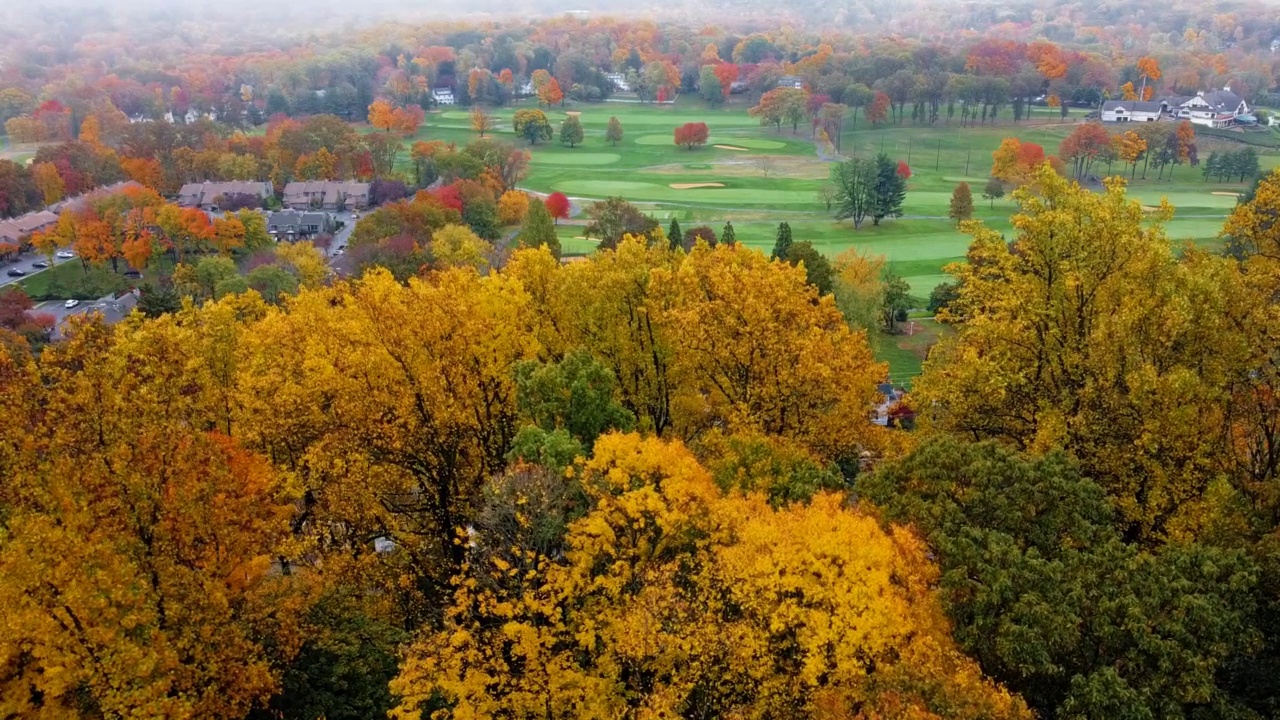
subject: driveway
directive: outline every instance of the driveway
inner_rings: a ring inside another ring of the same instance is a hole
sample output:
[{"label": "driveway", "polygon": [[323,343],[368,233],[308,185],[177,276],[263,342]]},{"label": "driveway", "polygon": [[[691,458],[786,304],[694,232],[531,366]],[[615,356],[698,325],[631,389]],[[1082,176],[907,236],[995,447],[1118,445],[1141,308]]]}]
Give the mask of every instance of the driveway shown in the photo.
[{"label": "driveway", "polygon": [[65,301],[59,300],[46,301],[36,305],[32,312],[51,314],[55,319],[53,338],[58,339],[62,337],[62,328],[68,319],[75,316],[82,316],[92,313],[100,313],[107,324],[114,324],[125,318],[131,310],[134,303],[128,301],[130,297],[126,296],[123,301],[112,296],[108,296],[95,301],[83,301],[73,308],[65,308]]}]

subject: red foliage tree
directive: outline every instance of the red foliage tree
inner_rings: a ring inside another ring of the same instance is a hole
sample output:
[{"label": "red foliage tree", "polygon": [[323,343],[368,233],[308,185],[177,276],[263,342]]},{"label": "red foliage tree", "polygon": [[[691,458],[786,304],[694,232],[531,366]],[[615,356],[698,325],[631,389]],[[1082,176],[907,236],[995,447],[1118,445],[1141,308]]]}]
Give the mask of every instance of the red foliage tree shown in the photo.
[{"label": "red foliage tree", "polygon": [[723,94],[727,100],[731,92],[732,84],[738,80],[739,76],[739,67],[731,63],[720,63],[714,67],[714,72],[721,85]]},{"label": "red foliage tree", "polygon": [[887,94],[882,91],[877,91],[871,104],[866,111],[866,116],[869,121],[874,124],[882,123],[888,120],[888,116],[891,105],[891,99]]},{"label": "red foliage tree", "polygon": [[912,172],[908,164],[904,161],[899,160],[897,167],[897,175],[905,180],[910,178],[912,176]]},{"label": "red foliage tree", "polygon": [[706,123],[699,122],[697,123],[687,123],[676,128],[674,132],[674,140],[676,145],[684,147],[691,150],[696,146],[705,144],[709,137],[709,129]]},{"label": "red foliage tree", "polygon": [[1037,144],[1024,142],[1020,146],[1018,152],[1018,163],[1021,167],[1028,168],[1035,168],[1042,164],[1046,161],[1046,155],[1042,146]]},{"label": "red foliage tree", "polygon": [[554,192],[547,197],[544,203],[548,211],[554,220],[568,219],[570,210],[570,202],[567,196],[560,192]]},{"label": "red foliage tree", "polygon": [[431,193],[441,205],[459,212],[463,211],[463,201],[456,184],[443,186],[431,191]]}]

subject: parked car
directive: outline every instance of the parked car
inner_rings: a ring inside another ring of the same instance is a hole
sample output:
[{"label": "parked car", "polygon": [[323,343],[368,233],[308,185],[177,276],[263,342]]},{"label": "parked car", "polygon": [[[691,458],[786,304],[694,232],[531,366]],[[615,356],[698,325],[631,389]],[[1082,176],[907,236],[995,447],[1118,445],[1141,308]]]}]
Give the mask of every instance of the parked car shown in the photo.
[{"label": "parked car", "polygon": [[70,259],[75,257],[74,253],[68,250],[63,250],[56,253],[56,257],[63,259]]},{"label": "parked car", "polygon": [[68,309],[76,307],[80,304],[80,301],[76,299],[69,299],[64,302],[64,307]]},{"label": "parked car", "polygon": [[140,279],[142,276],[141,272],[134,270],[128,270],[123,273],[124,277],[131,279]]},{"label": "parked car", "polygon": [[19,268],[11,268],[7,271],[7,275],[14,277],[18,277],[23,276],[27,273]]},{"label": "parked car", "polygon": [[40,269],[44,269],[49,267],[49,262],[41,260],[32,263],[32,267]]}]

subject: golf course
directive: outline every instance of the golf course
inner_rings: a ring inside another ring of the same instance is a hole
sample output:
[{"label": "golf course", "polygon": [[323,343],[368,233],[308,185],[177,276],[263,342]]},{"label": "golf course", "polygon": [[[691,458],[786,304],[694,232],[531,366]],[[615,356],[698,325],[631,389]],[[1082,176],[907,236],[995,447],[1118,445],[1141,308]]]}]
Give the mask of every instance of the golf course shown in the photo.
[{"label": "golf course", "polygon": [[[574,199],[576,208],[609,196],[620,196],[665,221],[675,216],[685,228],[706,224],[718,230],[732,220],[738,241],[765,250],[772,246],[778,222],[789,221],[797,241],[806,240],[831,257],[851,248],[885,256],[892,271],[906,279],[916,296],[924,296],[946,278],[942,267],[963,257],[969,241],[946,216],[951,192],[959,181],[969,182],[975,197],[975,216],[995,229],[1006,230],[1015,204],[1007,197],[991,202],[980,197],[991,166],[991,154],[1006,136],[1040,144],[1052,155],[1082,115],[1063,118],[1040,107],[1030,119],[1014,124],[1005,116],[994,125],[872,126],[861,119],[846,123],[842,143],[843,156],[883,153],[908,163],[911,170],[903,217],[855,230],[850,222],[836,222],[817,193],[829,177],[830,161],[821,158],[807,126],[762,127],[743,103],[711,108],[698,99],[682,99],[673,104],[593,103],[545,110],[553,128],[558,128],[567,111],[578,112],[586,134],[583,142],[572,149],[554,140],[533,145],[530,172],[521,187],[539,193],[562,192]],[[1166,232],[1175,240],[1214,245],[1242,184],[1205,183],[1199,169],[1182,164],[1157,182],[1153,168],[1143,180],[1141,165],[1129,193],[1145,205],[1157,205],[1164,196],[1178,209]],[[464,143],[474,139],[467,110],[449,109],[432,114],[412,141],[432,139]],[[706,145],[689,151],[673,144],[673,128],[688,122],[706,122],[711,134]],[[594,249],[594,242],[582,238],[582,225],[571,220],[560,229],[565,252],[581,255]],[[494,111],[498,127],[489,133],[516,142],[510,121],[516,107]],[[1199,138],[1199,155],[1239,146],[1227,139]],[[625,130],[623,140],[615,145],[604,139],[609,117],[617,117]],[[1264,170],[1280,162],[1276,149],[1260,148]],[[1128,175],[1129,166],[1117,163],[1111,173]]]}]

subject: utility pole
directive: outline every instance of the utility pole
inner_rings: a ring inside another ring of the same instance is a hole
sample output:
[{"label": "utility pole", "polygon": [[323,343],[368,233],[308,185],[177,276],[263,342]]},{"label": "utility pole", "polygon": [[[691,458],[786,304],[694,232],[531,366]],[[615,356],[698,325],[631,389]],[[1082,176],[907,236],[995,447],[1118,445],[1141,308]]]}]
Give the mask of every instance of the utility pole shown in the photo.
[{"label": "utility pole", "polygon": [[911,165],[911,160],[912,142],[909,136],[908,143],[907,163],[908,167]]},{"label": "utility pole", "polygon": [[939,171],[940,167],[940,154],[942,142],[942,138],[939,136],[937,148],[937,153],[935,161],[935,172]]},{"label": "utility pole", "polygon": [[965,177],[969,176],[970,161],[971,147],[967,145],[966,150],[966,158]]}]

